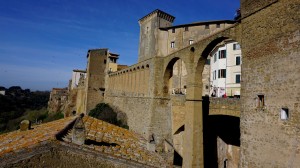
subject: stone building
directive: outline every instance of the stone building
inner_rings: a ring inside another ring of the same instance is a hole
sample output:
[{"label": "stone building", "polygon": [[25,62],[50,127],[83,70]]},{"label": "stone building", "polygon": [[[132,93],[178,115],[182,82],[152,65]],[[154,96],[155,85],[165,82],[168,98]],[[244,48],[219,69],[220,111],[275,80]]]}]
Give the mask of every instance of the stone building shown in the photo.
[{"label": "stone building", "polygon": [[[154,149],[171,163],[185,167],[259,167],[300,167],[299,128],[299,107],[300,53],[299,49],[300,43],[300,19],[299,0],[259,0],[254,2],[249,0],[241,0],[241,15],[239,19],[234,21],[212,21],[173,26],[174,17],[157,9],[139,20],[140,28],[140,42],[138,63],[117,71],[108,73],[105,61],[108,55],[108,49],[90,50],[88,54],[87,77],[85,82],[86,108],[86,113],[100,102],[104,102],[127,114],[129,129],[143,136],[147,141],[146,145],[149,150]],[[214,48],[228,39],[240,43],[243,56],[243,63],[241,69],[241,99],[209,99],[203,97],[207,84],[205,84],[210,73],[207,69],[207,58]],[[174,88],[179,89],[182,94],[172,94]]]},{"label": "stone building", "polygon": [[48,104],[48,109],[49,113],[54,113],[63,112],[64,110],[64,106],[67,102],[68,98],[68,88],[53,88],[51,92],[50,91],[50,96]]},{"label": "stone building", "polygon": [[76,88],[80,85],[80,81],[83,81],[81,78],[85,79],[86,77],[86,72],[87,71],[83,70],[74,69],[72,75],[71,81],[71,85],[70,89],[72,89]]}]

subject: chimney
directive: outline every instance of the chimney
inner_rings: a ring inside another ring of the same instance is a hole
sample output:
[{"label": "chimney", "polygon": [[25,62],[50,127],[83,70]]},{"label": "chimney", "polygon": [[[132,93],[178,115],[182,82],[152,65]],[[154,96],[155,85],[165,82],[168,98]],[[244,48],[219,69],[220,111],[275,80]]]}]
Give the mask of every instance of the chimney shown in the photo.
[{"label": "chimney", "polygon": [[72,136],[72,142],[78,145],[82,145],[84,144],[86,135],[84,134],[86,133],[84,124],[82,119],[83,117],[83,115],[80,115],[76,120],[74,126],[73,125]]},{"label": "chimney", "polygon": [[31,129],[31,121],[27,120],[23,120],[20,124],[20,131],[26,131]]}]

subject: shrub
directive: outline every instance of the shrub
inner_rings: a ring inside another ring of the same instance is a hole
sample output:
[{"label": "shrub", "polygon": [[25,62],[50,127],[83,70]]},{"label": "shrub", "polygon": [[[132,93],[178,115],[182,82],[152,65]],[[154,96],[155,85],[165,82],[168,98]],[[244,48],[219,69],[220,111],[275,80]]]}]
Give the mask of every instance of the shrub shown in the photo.
[{"label": "shrub", "polygon": [[112,107],[105,103],[98,103],[95,108],[90,111],[88,115],[95,118],[102,120],[115,125],[128,129],[129,127],[125,124],[127,123],[121,120],[118,120],[118,113],[115,112]]}]

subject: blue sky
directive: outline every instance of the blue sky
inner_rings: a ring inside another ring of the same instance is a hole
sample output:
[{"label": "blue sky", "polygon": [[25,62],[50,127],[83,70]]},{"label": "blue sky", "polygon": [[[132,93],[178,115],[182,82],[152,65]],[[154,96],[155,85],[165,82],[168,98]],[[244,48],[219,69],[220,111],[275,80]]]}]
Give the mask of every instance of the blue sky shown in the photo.
[{"label": "blue sky", "polygon": [[138,52],[139,30],[138,20],[155,9],[160,9],[176,17],[173,25],[183,24],[200,21],[214,20],[233,19],[235,11],[240,5],[239,0],[139,0],[25,0],[0,0],[0,86],[10,87],[11,86],[21,86],[23,89],[28,88],[32,90],[49,90],[53,87],[66,87],[70,78],[73,69],[85,69],[86,65],[86,56],[88,49],[97,48],[108,48],[112,52],[120,54],[119,63],[130,65],[137,62]]}]

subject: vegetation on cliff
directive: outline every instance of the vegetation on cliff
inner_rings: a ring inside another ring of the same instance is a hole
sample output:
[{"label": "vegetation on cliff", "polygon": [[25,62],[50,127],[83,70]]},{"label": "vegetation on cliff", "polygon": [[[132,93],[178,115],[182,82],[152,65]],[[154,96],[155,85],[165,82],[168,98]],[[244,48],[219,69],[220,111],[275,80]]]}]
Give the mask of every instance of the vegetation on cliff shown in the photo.
[{"label": "vegetation on cliff", "polygon": [[0,87],[1,91],[5,91],[5,95],[0,95],[0,133],[7,132],[15,130],[19,128],[19,124],[21,121],[26,119],[31,121],[33,124],[36,123],[44,122],[64,117],[62,114],[51,115],[53,116],[48,115],[47,106],[48,101],[50,93],[47,91],[35,91],[33,92],[28,89],[23,90],[20,86],[13,86],[7,89],[3,87]]},{"label": "vegetation on cliff", "polygon": [[123,114],[125,113],[117,112],[108,104],[104,103],[98,103],[95,108],[90,111],[88,115],[95,118],[102,120],[107,122],[118,126],[121,127],[128,129],[126,115]]}]

